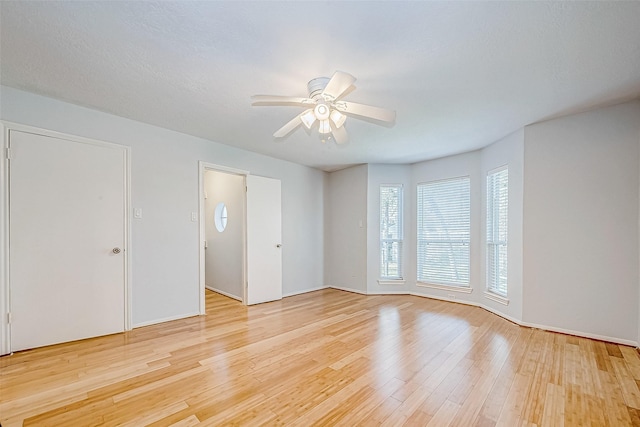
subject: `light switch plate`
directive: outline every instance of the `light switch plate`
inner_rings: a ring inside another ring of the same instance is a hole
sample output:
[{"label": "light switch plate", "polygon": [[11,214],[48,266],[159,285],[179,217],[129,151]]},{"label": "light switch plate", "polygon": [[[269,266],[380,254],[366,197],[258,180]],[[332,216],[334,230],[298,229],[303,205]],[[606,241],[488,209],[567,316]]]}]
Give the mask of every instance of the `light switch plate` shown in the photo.
[{"label": "light switch plate", "polygon": [[142,217],[142,208],[134,208],[134,218],[139,219],[143,218]]}]

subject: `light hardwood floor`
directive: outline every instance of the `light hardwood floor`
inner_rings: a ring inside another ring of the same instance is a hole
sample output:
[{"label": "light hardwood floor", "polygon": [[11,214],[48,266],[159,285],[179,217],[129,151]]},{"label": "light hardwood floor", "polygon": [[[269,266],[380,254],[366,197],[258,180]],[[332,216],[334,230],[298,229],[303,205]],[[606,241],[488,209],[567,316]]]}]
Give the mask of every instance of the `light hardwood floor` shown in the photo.
[{"label": "light hardwood floor", "polygon": [[335,290],[323,290],[249,308],[216,293],[207,292],[207,315],[137,329],[131,332],[28,351],[0,358],[0,419],[4,427],[19,425],[88,426],[93,425],[249,425],[336,425],[433,426],[640,425],[640,358],[634,348],[520,327],[479,308],[411,296],[366,296]]}]

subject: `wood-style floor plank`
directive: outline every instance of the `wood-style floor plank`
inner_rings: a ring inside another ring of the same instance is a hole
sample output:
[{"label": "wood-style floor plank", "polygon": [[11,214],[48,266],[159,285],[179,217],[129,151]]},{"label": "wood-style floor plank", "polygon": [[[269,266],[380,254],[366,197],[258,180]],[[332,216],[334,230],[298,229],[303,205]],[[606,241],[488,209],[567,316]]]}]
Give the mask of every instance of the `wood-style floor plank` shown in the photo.
[{"label": "wood-style floor plank", "polygon": [[0,358],[0,421],[3,426],[87,426],[91,425],[170,426],[182,427],[235,425],[304,426],[517,426],[623,426],[640,425],[640,358],[637,350],[630,347],[521,327],[479,308],[412,296],[367,296],[335,290],[322,290],[251,307],[212,292],[207,292],[207,315],[145,327],[125,333],[26,351]]}]

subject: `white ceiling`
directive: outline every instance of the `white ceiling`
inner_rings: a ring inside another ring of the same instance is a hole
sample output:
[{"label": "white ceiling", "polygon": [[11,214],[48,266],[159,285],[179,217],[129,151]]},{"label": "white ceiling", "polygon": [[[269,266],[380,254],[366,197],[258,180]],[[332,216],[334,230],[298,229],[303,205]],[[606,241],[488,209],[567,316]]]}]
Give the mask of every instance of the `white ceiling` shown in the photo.
[{"label": "white ceiling", "polygon": [[[480,148],[530,123],[589,108],[640,97],[640,2],[263,2],[1,2],[0,83],[223,143],[330,171],[357,163],[410,163]],[[321,142],[316,134],[308,135],[301,128],[282,142],[274,142],[272,133],[302,110],[298,107],[250,107],[251,94],[306,96],[306,82],[312,78],[331,75],[337,69],[357,76],[356,89],[345,99],[397,110],[396,126],[389,128],[351,118],[346,123],[352,141],[344,146]]]}]

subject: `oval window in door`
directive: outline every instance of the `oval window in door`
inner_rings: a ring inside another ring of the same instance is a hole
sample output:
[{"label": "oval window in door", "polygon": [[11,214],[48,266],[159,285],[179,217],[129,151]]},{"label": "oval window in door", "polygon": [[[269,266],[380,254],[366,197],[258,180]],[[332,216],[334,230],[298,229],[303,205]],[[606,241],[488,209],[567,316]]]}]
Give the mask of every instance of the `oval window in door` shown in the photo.
[{"label": "oval window in door", "polygon": [[227,207],[223,202],[219,202],[216,207],[214,214],[214,220],[216,228],[219,232],[223,232],[225,230],[227,223]]}]

